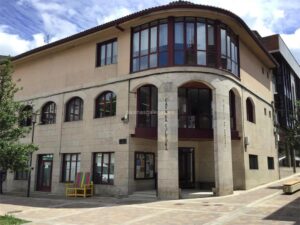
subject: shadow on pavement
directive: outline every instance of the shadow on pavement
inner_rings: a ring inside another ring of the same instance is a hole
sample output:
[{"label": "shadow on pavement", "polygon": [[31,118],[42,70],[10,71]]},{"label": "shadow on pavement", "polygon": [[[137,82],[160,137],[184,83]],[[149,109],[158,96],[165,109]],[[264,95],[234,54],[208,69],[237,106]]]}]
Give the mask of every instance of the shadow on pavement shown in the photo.
[{"label": "shadow on pavement", "polygon": [[274,220],[281,221],[296,222],[293,224],[298,225],[300,225],[300,196],[293,201],[288,204],[285,205],[273,213],[263,219],[267,220]]}]

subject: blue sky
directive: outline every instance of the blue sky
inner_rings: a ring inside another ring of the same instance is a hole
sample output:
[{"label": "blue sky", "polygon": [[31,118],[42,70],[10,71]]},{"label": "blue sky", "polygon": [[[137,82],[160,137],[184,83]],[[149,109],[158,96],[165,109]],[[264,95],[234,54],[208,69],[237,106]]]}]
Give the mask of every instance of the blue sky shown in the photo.
[{"label": "blue sky", "polygon": [[[0,55],[15,55],[42,45],[47,41],[51,42],[109,21],[143,9],[171,2],[170,0],[153,0],[149,1],[133,0],[32,0],[0,0]],[[248,25],[252,29],[258,30],[262,36],[270,35],[276,33],[281,34],[285,42],[291,50],[295,57],[300,62],[300,0],[197,0],[191,0],[195,3],[215,6],[227,9],[240,16]]]}]

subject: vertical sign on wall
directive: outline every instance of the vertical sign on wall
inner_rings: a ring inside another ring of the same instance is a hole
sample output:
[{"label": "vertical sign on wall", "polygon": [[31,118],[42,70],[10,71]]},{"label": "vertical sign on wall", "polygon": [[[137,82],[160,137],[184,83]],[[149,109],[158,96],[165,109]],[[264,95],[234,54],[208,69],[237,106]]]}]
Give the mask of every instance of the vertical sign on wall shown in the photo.
[{"label": "vertical sign on wall", "polygon": [[164,147],[165,145],[165,150],[168,150],[168,99],[166,96],[164,99],[164,107],[165,105],[164,112],[164,128],[165,136],[165,140]]}]

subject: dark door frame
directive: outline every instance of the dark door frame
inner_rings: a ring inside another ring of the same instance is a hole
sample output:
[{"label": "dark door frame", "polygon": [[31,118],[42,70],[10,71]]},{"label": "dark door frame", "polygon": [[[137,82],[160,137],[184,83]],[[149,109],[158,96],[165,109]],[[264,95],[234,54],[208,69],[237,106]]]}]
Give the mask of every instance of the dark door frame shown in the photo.
[{"label": "dark door frame", "polygon": [[[51,155],[50,154],[40,154],[39,156],[38,154],[38,167],[36,183],[36,190],[38,191],[51,192],[52,184],[52,179],[53,163],[53,159],[51,160],[43,160],[43,156],[47,155]],[[43,166],[45,162],[50,162],[51,164],[50,178],[49,183],[50,184],[49,187],[43,187],[42,183],[43,181],[44,175],[44,171]]]},{"label": "dark door frame", "polygon": [[[177,178],[179,178],[179,187],[184,189],[185,188],[195,188],[195,148],[193,147],[179,147],[178,150],[178,170],[180,170],[180,164],[179,159],[180,161],[180,153],[181,155],[180,151],[184,153],[182,154],[191,154],[192,158],[192,182],[188,183],[186,183],[183,187],[180,183],[180,177]],[[178,176],[180,176],[180,171],[179,172]]]}]

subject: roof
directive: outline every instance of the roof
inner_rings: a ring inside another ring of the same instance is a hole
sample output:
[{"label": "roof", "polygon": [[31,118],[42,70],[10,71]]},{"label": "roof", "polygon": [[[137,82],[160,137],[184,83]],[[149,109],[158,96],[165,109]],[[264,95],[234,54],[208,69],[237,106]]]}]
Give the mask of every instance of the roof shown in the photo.
[{"label": "roof", "polygon": [[277,65],[276,61],[268,52],[262,43],[250,29],[244,21],[239,17],[230,11],[217,7],[210,6],[206,5],[195,4],[187,1],[175,1],[168,4],[154,7],[142,10],[134,13],[95,27],[86,30],[65,38],[59,40],[45,45],[31,50],[11,58],[14,61],[36,53],[40,52],[44,50],[49,49],[80,38],[97,32],[108,28],[113,27],[133,19],[150,14],[154,12],[166,10],[179,8],[194,9],[208,10],[213,11],[229,16],[241,24],[242,26],[273,63]]},{"label": "roof", "polygon": [[300,66],[292,53],[283,40],[279,34],[274,34],[276,35],[267,36],[262,38],[262,41],[266,48],[270,53],[280,53],[282,57],[283,57],[299,78],[300,78]]}]

